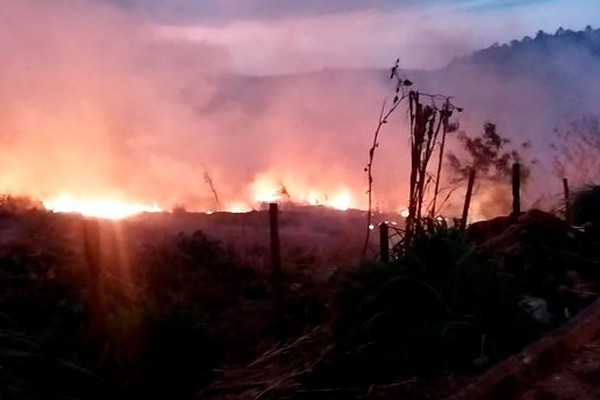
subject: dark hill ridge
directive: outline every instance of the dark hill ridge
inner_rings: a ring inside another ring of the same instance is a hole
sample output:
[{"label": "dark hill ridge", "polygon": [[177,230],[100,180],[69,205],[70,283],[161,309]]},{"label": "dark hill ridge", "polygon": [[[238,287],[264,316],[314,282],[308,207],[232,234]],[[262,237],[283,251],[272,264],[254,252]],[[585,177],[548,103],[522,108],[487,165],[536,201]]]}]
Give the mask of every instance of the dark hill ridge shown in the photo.
[{"label": "dark hill ridge", "polygon": [[[590,67],[589,63],[600,64],[600,29],[594,29],[589,26],[583,31],[575,31],[559,28],[554,35],[539,31],[534,37],[526,36],[520,40],[515,40],[502,44],[494,43],[490,47],[475,51],[471,54],[453,59],[448,65],[436,70],[407,70],[406,74],[418,80],[417,78],[425,79],[437,76],[450,74],[467,70],[484,69],[499,75],[505,74],[512,76],[539,76],[540,69],[555,68],[574,68],[585,65]],[[238,76],[234,78],[234,85],[248,85],[260,87],[296,82],[316,82],[321,84],[336,81],[365,82],[370,80],[385,83],[387,75],[386,69],[366,68],[364,69],[327,69],[302,73],[267,76]],[[390,54],[390,65],[394,56]]]},{"label": "dark hill ridge", "polygon": [[593,30],[589,25],[584,31],[575,31],[559,28],[554,35],[539,31],[534,38],[527,36],[520,40],[516,40],[500,45],[496,43],[488,48],[477,51],[467,56],[454,59],[446,69],[458,68],[468,65],[476,65],[480,67],[509,71],[519,67],[523,68],[523,72],[535,72],[530,68],[532,62],[539,61],[540,56],[555,60],[565,57],[595,59],[600,62],[600,29]]},{"label": "dark hill ridge", "polygon": [[[487,118],[501,123],[515,118],[506,114],[537,114],[545,120],[553,120],[550,124],[544,123],[544,130],[551,130],[566,116],[577,114],[597,113],[600,97],[600,30],[588,27],[584,31],[575,31],[560,29],[554,34],[539,32],[533,37],[527,37],[500,45],[496,44],[463,57],[457,58],[439,70],[412,70],[406,72],[419,90],[446,93],[463,103],[469,115],[478,114],[476,125],[480,126]],[[389,92],[388,70],[380,69],[368,69],[348,70],[326,69],[308,73],[258,77],[239,76],[232,79],[226,77],[224,88],[216,102],[226,100],[248,105],[253,108],[273,95],[308,87],[330,91],[351,89],[359,98],[367,90],[378,90],[382,96]],[[520,132],[526,127],[518,124],[507,124]],[[396,56],[391,54],[390,61]]]}]

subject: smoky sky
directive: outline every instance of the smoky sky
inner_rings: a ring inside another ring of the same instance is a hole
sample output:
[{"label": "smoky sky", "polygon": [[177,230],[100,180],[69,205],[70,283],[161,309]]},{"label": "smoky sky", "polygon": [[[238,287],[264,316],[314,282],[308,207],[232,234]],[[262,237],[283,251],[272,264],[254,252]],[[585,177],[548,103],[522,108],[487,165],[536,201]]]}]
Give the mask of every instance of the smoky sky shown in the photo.
[{"label": "smoky sky", "polygon": [[211,42],[226,47],[232,56],[233,66],[241,73],[256,75],[297,72],[330,68],[358,68],[387,67],[390,61],[400,56],[407,68],[433,69],[442,67],[453,59],[497,42],[505,42],[534,34],[540,29],[552,32],[558,28],[583,29],[600,10],[600,4],[594,0],[521,0],[401,1],[382,0],[366,1],[338,1],[214,0],[204,1],[180,0],[165,2],[154,0],[128,0],[129,7],[150,18],[157,24],[165,35],[173,39],[195,42]]},{"label": "smoky sky", "polygon": [[[0,191],[49,198],[65,195],[77,197],[114,197],[168,207],[177,204],[200,210],[215,209],[209,176],[224,208],[254,205],[258,194],[278,192],[283,187],[296,199],[324,201],[339,196],[351,196],[353,206],[365,206],[364,164],[379,110],[390,89],[385,70],[351,70],[358,67],[387,66],[399,56],[403,67],[415,66],[435,68],[488,42],[516,39],[556,25],[574,29],[587,25],[597,3],[583,0],[573,12],[563,1],[525,2],[493,10],[492,2],[431,2],[427,8],[413,4],[400,8],[383,1],[360,8],[358,1],[330,12],[321,5],[282,9],[289,17],[275,16],[258,20],[248,17],[259,12],[258,2],[197,2],[203,9],[187,11],[229,15],[227,24],[172,23],[149,16],[142,6],[176,13],[184,11],[185,2],[111,2],[96,0],[0,0],[0,65],[0,165]],[[466,107],[461,125],[473,133],[491,118],[505,134],[541,138],[555,126],[555,116],[574,113],[562,103],[594,110],[598,102],[595,57],[579,51],[552,58],[557,64],[548,75],[534,74],[535,79],[517,74],[510,80],[491,75],[488,68],[458,70],[453,76],[443,73],[429,82],[433,90],[443,90]],[[376,206],[386,210],[396,210],[405,204],[409,139],[400,113],[382,137],[376,167]],[[524,70],[533,72],[549,59],[537,57]],[[556,95],[569,88],[574,100],[566,102]],[[275,73],[300,71],[304,74],[271,76]],[[571,76],[565,84],[556,86],[557,79]],[[225,11],[208,9],[211,3]]]},{"label": "smoky sky", "polygon": [[298,1],[294,0],[206,0],[202,1],[192,0],[172,0],[167,2],[163,0],[104,0],[121,6],[139,10],[157,18],[161,18],[171,22],[205,22],[222,23],[237,20],[259,20],[266,21],[275,19],[350,13],[358,11],[375,10],[382,12],[393,12],[401,10],[424,9],[439,6],[450,6],[470,10],[482,10],[502,8],[511,8],[534,4],[546,3],[550,5],[557,1],[549,0],[511,0],[507,1],[489,0],[458,0],[454,1],[442,0],[372,0],[368,1],[360,0],[333,0],[329,1],[311,0]]},{"label": "smoky sky", "polygon": [[123,7],[139,10],[157,18],[172,22],[207,22],[220,23],[246,19],[265,20],[294,17],[311,16],[352,12],[357,10],[374,9],[391,10],[409,7],[419,4],[434,3],[435,1],[420,2],[413,0],[400,3],[392,0],[376,0],[367,2],[358,0],[339,1],[309,1],[245,0],[233,1],[211,0],[205,1],[183,0],[177,0],[166,2],[159,0],[104,0]]}]

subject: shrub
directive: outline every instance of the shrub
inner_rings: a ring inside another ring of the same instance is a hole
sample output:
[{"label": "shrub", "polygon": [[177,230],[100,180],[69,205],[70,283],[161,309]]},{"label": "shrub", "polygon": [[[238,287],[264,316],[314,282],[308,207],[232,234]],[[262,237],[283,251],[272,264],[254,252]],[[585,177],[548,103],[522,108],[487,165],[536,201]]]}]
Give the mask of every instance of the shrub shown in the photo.
[{"label": "shrub", "polygon": [[100,373],[106,381],[107,389],[114,397],[132,399],[174,398],[179,399],[192,398],[194,392],[213,378],[213,372],[220,361],[221,347],[205,319],[204,313],[199,307],[188,304],[161,306],[157,304],[147,304],[141,307],[124,307],[113,311],[110,317],[109,337],[99,365]]},{"label": "shrub", "polygon": [[382,381],[398,375],[433,374],[449,370],[472,370],[517,351],[537,335],[540,327],[518,306],[522,296],[517,280],[504,272],[502,266],[469,244],[462,233],[453,229],[437,229],[422,233],[398,260],[389,264],[368,265],[346,279],[336,308],[338,315],[333,329],[337,345],[310,377],[314,382],[325,381],[341,385]]},{"label": "shrub", "polygon": [[136,386],[136,395],[140,398],[191,398],[195,390],[208,382],[212,378],[220,357],[220,347],[205,321],[204,313],[198,308],[189,305],[185,307],[176,307],[147,313],[144,319],[144,329],[138,361],[140,378]]},{"label": "shrub", "polygon": [[574,192],[569,209],[571,221],[577,225],[582,225],[586,223],[590,223],[596,225],[600,224],[600,185],[589,185]]}]

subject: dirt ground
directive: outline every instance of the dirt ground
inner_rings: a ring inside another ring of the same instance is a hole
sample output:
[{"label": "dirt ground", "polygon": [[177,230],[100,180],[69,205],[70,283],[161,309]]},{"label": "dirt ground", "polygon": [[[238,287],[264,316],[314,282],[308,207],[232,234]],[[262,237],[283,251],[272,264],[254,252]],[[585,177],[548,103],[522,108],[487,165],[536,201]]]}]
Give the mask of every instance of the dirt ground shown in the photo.
[{"label": "dirt ground", "polygon": [[597,335],[594,339],[585,345],[578,351],[573,354],[564,362],[552,369],[550,373],[540,380],[532,383],[531,388],[518,398],[518,400],[589,400],[600,399],[600,335]]}]

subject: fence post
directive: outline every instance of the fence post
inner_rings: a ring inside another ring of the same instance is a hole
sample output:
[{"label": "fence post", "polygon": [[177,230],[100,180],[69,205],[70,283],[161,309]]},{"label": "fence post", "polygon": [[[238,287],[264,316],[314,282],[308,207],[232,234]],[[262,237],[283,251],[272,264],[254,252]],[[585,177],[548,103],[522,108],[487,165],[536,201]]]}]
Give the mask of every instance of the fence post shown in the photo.
[{"label": "fence post", "polygon": [[475,178],[476,170],[471,166],[468,182],[467,191],[465,197],[465,201],[463,211],[460,228],[463,232],[466,228],[468,216],[470,205],[472,194]]},{"label": "fence post", "polygon": [[512,169],[512,189],[513,201],[512,216],[516,218],[521,214],[520,194],[521,179],[520,164],[518,163],[514,163]]},{"label": "fence post", "polygon": [[276,311],[276,322],[279,335],[283,336],[284,332],[283,307],[282,275],[279,231],[278,216],[278,203],[269,203],[270,234],[271,256],[271,271],[272,287]]},{"label": "fence post", "polygon": [[380,257],[382,262],[390,262],[389,245],[389,233],[388,235],[389,230],[388,226],[386,222],[382,222],[379,226],[380,242]]},{"label": "fence post", "polygon": [[571,222],[570,201],[570,192],[567,178],[563,178],[564,202],[565,200],[565,218],[566,222],[570,224]]},{"label": "fence post", "polygon": [[277,203],[270,203],[269,206],[270,230],[271,259],[271,265],[272,271],[271,271],[274,276],[279,275],[281,271],[281,265],[280,244],[279,237],[278,214],[278,207]]}]

